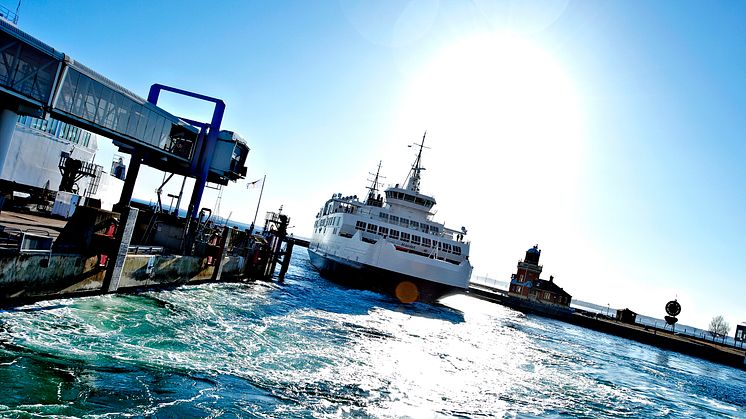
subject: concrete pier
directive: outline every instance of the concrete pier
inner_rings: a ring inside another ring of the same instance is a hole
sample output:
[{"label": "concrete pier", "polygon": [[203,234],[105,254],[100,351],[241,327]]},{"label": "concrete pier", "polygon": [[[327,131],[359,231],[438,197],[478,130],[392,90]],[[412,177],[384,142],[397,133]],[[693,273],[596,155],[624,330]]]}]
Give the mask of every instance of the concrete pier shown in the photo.
[{"label": "concrete pier", "polygon": [[[211,233],[210,243],[203,243],[190,255],[170,253],[165,247],[146,244],[132,245],[134,232],[141,227],[137,225],[139,210],[131,208],[126,218],[118,221],[119,231],[115,238],[104,234],[110,230],[111,219],[119,214],[80,206],[71,220],[65,222],[36,215],[2,211],[0,217],[0,306],[16,306],[39,300],[110,293],[129,293],[147,289],[170,288],[181,285],[213,282],[240,281],[271,278],[280,255],[272,253],[282,240],[275,232],[265,236],[252,235],[229,227],[214,227],[219,233]],[[286,253],[282,266],[287,265],[290,257]],[[40,229],[43,224],[49,224],[46,231]]]}]

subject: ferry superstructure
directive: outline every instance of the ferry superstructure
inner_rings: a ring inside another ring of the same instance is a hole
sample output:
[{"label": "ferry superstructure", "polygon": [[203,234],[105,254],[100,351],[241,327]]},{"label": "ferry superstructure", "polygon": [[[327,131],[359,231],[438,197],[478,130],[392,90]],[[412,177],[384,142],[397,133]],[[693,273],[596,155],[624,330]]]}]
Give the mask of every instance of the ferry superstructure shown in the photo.
[{"label": "ferry superstructure", "polygon": [[423,301],[432,302],[443,296],[467,289],[472,268],[468,258],[470,243],[464,240],[466,229],[455,230],[433,220],[435,198],[420,192],[421,160],[425,137],[424,135],[417,156],[403,187],[397,184],[384,190],[385,199],[378,192],[380,165],[364,202],[353,196],[331,195],[317,215],[308,251],[312,265],[325,277],[358,288],[371,289],[393,295],[403,302]]}]

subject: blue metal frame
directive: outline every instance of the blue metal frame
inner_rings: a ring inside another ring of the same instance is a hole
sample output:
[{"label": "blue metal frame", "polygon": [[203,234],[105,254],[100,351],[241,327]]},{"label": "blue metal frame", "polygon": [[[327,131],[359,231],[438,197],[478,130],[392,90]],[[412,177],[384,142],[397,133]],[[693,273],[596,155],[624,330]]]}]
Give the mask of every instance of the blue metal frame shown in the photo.
[{"label": "blue metal frame", "polygon": [[[185,120],[186,122],[202,128],[190,167],[190,174],[195,176],[196,180],[189,207],[190,217],[196,219],[199,207],[207,180],[209,170],[213,157],[225,109],[225,103],[220,99],[215,98],[192,92],[160,84],[153,84],[150,89],[147,101],[156,105],[161,91],[165,91],[213,103],[215,104],[210,124],[191,120]],[[203,135],[207,129],[207,136]]]}]

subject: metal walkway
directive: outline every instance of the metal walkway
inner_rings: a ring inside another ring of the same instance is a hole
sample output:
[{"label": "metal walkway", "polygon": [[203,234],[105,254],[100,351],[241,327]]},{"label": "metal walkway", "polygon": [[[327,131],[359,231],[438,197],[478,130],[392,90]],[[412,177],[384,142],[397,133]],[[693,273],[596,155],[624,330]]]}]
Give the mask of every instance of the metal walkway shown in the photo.
[{"label": "metal walkway", "polygon": [[18,113],[41,117],[46,113],[55,118],[112,139],[124,151],[132,152],[139,151],[142,155],[143,163],[161,170],[188,176],[196,176],[197,164],[193,161],[199,153],[200,129],[169,113],[51,47],[18,29],[10,23],[0,18],[0,104]]}]

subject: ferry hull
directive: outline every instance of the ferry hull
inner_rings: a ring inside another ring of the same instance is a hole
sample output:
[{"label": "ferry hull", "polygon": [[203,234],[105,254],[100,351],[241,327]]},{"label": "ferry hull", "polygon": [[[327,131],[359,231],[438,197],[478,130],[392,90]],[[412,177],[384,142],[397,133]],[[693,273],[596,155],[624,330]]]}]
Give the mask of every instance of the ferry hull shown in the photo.
[{"label": "ferry hull", "polygon": [[449,285],[434,282],[361,263],[354,262],[338,257],[323,254],[309,248],[308,250],[311,264],[318,270],[322,277],[352,288],[369,290],[393,296],[406,303],[418,301],[418,302],[433,303],[443,297],[464,292],[460,288]]}]

